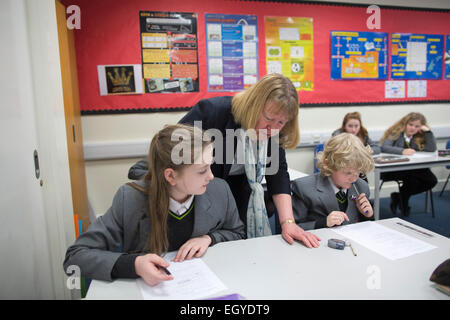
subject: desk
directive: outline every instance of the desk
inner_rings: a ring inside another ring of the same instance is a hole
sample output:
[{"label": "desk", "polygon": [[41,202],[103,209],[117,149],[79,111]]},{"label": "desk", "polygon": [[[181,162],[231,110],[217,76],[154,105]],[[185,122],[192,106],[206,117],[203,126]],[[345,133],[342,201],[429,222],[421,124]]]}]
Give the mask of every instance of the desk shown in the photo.
[{"label": "desk", "polygon": [[[429,231],[435,237],[429,238],[395,223],[399,221],[413,225],[398,218],[393,218],[374,222],[396,230],[434,245],[439,248],[402,259],[392,261],[354,242],[352,244],[358,255],[354,256],[348,247],[344,251],[328,248],[327,243],[328,238],[342,238],[330,228],[310,230],[322,239],[320,247],[315,249],[309,249],[297,242],[291,245],[285,242],[280,235],[220,243],[210,248],[202,258],[229,289],[213,296],[218,296],[236,292],[249,299],[419,299],[450,299],[450,297],[435,289],[433,283],[428,280],[434,269],[450,256],[450,239]],[[86,299],[142,299],[135,280],[118,280],[111,282],[92,280]],[[369,289],[367,285],[373,266],[379,270],[380,282],[380,289]]]},{"label": "desk", "polygon": [[[435,167],[436,166],[441,166],[450,164],[450,158],[446,157],[442,157],[438,156],[436,152],[417,152],[417,154],[412,156],[407,156],[411,161],[393,163],[379,164],[375,163],[374,178],[374,216],[375,220],[378,220],[380,216],[379,209],[379,199],[380,174],[383,172],[400,171],[418,169]],[[383,153],[380,155],[389,155]]]}]

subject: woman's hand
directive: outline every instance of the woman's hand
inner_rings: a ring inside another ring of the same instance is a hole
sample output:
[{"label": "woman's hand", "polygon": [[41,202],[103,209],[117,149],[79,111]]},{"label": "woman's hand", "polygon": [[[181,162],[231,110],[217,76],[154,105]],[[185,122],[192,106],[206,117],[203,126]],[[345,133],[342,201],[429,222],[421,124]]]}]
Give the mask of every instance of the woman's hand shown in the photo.
[{"label": "woman's hand", "polygon": [[158,284],[163,281],[173,280],[173,275],[168,275],[157,266],[160,266],[166,268],[170,265],[167,261],[155,254],[146,254],[148,255],[138,256],[135,260],[135,266],[136,274],[142,278],[148,285],[153,286]]},{"label": "woman's hand", "polygon": [[211,243],[212,239],[207,235],[203,235],[203,236],[192,238],[185,243],[180,247],[174,260],[174,262],[180,262],[191,259],[193,257],[200,257],[204,254]]},{"label": "woman's hand", "polygon": [[366,193],[361,193],[357,199],[355,201],[356,205],[358,209],[364,216],[368,218],[372,217],[373,213],[373,210],[371,205],[365,194]]},{"label": "woman's hand", "polygon": [[428,126],[424,125],[422,125],[420,130],[423,132],[427,132],[431,130],[430,129]]},{"label": "woman's hand", "polygon": [[294,243],[294,239],[302,242],[309,248],[315,248],[319,247],[319,242],[321,239],[312,233],[306,232],[300,227],[294,223],[284,223],[282,226],[282,235],[285,240],[290,244]]},{"label": "woman's hand", "polygon": [[414,149],[408,148],[407,149],[403,149],[402,154],[403,155],[413,155],[416,151]]},{"label": "woman's hand", "polygon": [[332,227],[336,225],[341,225],[345,219],[346,220],[349,221],[349,219],[347,215],[344,212],[340,211],[332,211],[327,217],[327,227],[331,228]]}]

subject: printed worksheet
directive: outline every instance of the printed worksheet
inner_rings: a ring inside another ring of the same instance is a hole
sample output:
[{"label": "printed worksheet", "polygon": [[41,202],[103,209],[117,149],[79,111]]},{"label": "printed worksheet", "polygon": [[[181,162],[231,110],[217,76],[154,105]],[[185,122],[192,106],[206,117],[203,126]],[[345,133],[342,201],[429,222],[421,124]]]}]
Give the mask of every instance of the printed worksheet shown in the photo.
[{"label": "printed worksheet", "polygon": [[178,263],[172,261],[176,254],[176,251],[167,255],[163,258],[170,262],[168,269],[174,277],[174,280],[163,282],[153,287],[149,286],[140,278],[136,280],[142,295],[145,300],[186,300],[199,299],[219,292],[228,288],[223,283],[205,263],[201,258],[195,258]]}]

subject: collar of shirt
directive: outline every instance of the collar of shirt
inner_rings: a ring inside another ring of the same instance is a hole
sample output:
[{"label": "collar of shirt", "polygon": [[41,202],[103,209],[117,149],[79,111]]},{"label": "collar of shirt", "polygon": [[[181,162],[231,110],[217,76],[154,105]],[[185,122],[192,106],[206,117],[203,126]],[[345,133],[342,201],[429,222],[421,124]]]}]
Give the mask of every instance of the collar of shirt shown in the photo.
[{"label": "collar of shirt", "polygon": [[404,138],[407,143],[410,143],[412,137],[407,137],[405,133],[404,136]]},{"label": "collar of shirt", "polygon": [[340,191],[345,192],[343,193],[347,194],[347,189],[340,189],[336,186],[331,178],[332,177],[328,177],[328,179],[333,189],[335,194],[339,192]]},{"label": "collar of shirt", "polygon": [[181,203],[175,200],[170,197],[169,200],[169,207],[170,211],[171,211],[177,215],[180,216],[186,212],[190,207],[193,201],[194,197],[194,195],[191,195],[185,202]]}]

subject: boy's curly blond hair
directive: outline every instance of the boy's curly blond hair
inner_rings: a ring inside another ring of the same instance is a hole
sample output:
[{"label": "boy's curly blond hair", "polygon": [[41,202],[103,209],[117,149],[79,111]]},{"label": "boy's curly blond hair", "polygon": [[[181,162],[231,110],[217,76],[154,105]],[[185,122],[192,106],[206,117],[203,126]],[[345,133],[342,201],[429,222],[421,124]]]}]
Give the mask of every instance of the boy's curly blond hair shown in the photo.
[{"label": "boy's curly blond hair", "polygon": [[365,173],[374,169],[374,162],[371,154],[373,153],[369,145],[365,147],[357,136],[349,133],[342,133],[335,136],[328,140],[324,147],[324,151],[317,154],[317,168],[319,169],[322,176],[329,176],[333,173],[342,169],[350,168],[361,173]]}]

